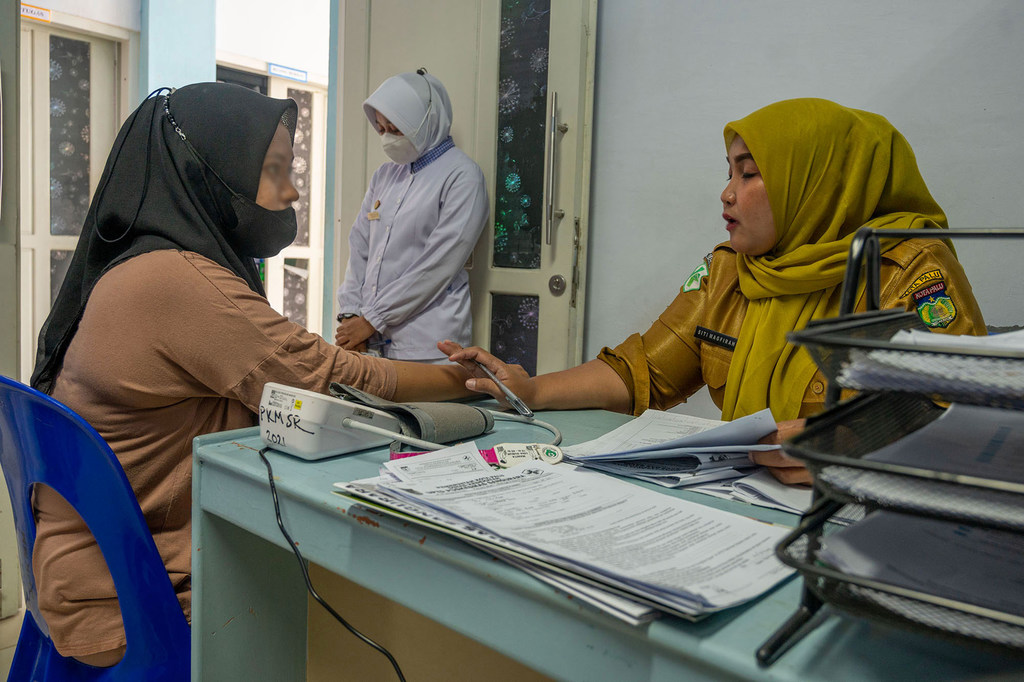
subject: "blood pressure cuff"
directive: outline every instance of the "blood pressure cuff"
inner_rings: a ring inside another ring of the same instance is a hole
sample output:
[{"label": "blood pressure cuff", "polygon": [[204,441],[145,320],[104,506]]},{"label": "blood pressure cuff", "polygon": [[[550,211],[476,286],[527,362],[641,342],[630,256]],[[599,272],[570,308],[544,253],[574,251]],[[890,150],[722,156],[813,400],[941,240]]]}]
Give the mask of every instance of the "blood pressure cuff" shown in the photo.
[{"label": "blood pressure cuff", "polygon": [[[330,384],[329,391],[333,396],[391,413],[402,423],[402,434],[434,443],[446,443],[471,439],[490,431],[495,423],[489,411],[474,406],[457,403],[433,402],[397,403],[369,394],[353,387],[334,382]],[[394,451],[398,444],[391,446]]]}]

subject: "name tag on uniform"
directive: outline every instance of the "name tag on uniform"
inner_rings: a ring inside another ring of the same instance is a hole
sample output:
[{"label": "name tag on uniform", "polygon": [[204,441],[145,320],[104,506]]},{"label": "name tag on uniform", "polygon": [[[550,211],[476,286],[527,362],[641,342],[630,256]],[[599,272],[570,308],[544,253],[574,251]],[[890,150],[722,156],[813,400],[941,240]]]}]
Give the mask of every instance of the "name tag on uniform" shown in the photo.
[{"label": "name tag on uniform", "polygon": [[699,326],[696,328],[694,336],[698,339],[704,342],[727,349],[727,350],[734,351],[737,343],[737,339],[713,330]]},{"label": "name tag on uniform", "polygon": [[372,211],[368,213],[367,214],[367,219],[371,221],[379,220],[380,218],[380,213],[377,211]]}]

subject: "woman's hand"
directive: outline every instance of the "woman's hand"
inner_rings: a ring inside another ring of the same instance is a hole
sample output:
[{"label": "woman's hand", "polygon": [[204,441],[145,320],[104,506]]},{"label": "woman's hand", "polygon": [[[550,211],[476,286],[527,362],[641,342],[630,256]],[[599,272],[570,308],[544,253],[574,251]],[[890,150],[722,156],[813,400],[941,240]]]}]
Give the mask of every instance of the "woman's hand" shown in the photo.
[{"label": "woman's hand", "polygon": [[360,351],[366,351],[366,342],[377,330],[361,316],[343,319],[337,328],[335,337],[337,345],[347,350]]},{"label": "woman's hand", "polygon": [[[812,480],[810,473],[802,462],[791,457],[781,450],[771,450],[769,451],[753,451],[749,453],[750,461],[767,468],[776,479],[785,484],[810,484]],[[802,431],[806,422],[805,418],[777,423],[777,431],[762,438],[758,443],[765,444],[780,444],[785,440],[796,435]]]},{"label": "woman's hand", "polygon": [[526,371],[519,365],[508,365],[479,347],[464,348],[455,342],[446,340],[438,343],[438,349],[449,356],[449,360],[456,362],[469,372],[471,378],[467,380],[465,385],[469,390],[486,394],[496,399],[505,407],[509,407],[504,395],[495,383],[489,379],[476,362],[483,364],[518,397],[530,407],[534,409],[533,398],[533,381]]}]

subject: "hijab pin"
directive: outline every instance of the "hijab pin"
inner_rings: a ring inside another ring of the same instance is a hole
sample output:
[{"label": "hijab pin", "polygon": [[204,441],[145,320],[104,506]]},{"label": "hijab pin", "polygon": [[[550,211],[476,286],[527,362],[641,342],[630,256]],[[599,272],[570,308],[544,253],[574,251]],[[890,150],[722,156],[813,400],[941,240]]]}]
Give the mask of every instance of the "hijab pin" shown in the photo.
[{"label": "hijab pin", "polygon": [[187,141],[186,137],[174,119],[169,109],[169,102],[170,94],[174,93],[174,88],[169,95],[165,97],[164,106],[165,113],[174,130],[183,141]]}]

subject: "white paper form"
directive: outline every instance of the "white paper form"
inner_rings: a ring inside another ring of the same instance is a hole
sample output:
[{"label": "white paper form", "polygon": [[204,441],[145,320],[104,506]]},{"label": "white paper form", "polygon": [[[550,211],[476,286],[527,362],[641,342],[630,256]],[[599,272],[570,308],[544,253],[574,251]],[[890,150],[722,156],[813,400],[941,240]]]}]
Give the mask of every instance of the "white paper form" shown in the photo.
[{"label": "white paper form", "polygon": [[775,479],[767,469],[758,467],[752,474],[748,471],[737,472],[741,476],[727,480],[704,482],[689,489],[709,496],[733,500],[802,515],[811,506],[813,493],[811,487],[799,485],[786,485]]},{"label": "white paper form", "polygon": [[846,573],[1010,613],[1024,616],[1024,536],[1018,533],[990,530],[922,517],[885,512],[876,512],[860,522],[827,537],[819,556]]},{"label": "white paper form", "polygon": [[460,444],[435,451],[385,462],[381,466],[382,471],[388,471],[399,480],[409,483],[430,484],[434,482],[450,482],[474,478],[482,474],[490,474],[494,469],[485,461],[474,442]]},{"label": "white paper form", "polygon": [[777,427],[769,409],[728,422],[700,418],[682,414],[648,410],[635,419],[596,439],[580,444],[562,448],[564,453],[574,460],[631,459],[666,458],[679,456],[778,449],[778,445],[758,445],[759,439],[774,432]]},{"label": "white paper form", "polygon": [[561,590],[632,625],[640,625],[656,618],[659,614],[657,610],[650,606],[624,597],[577,580],[572,580],[560,574],[542,569],[536,565],[511,556],[507,553],[490,550],[485,550],[494,556],[520,569],[537,579]]},{"label": "white paper form", "polygon": [[983,336],[944,334],[921,330],[900,330],[891,337],[892,342],[947,351],[971,351],[980,349],[995,350],[1024,351],[1024,330],[1020,330]]},{"label": "white paper form", "polygon": [[[385,466],[381,466],[381,477],[348,483],[338,483],[334,486],[351,493],[355,490],[363,503],[370,502],[376,511],[390,514],[406,520],[413,516],[426,527],[451,535],[471,544],[547,583],[631,625],[643,624],[657,617],[658,611],[648,603],[642,603],[583,579],[578,575],[555,570],[551,565],[532,563],[537,557],[522,553],[516,545],[440,511],[408,503],[377,490],[377,484],[384,482],[404,484],[403,480]],[[468,447],[457,446],[430,454],[435,463],[417,470],[430,477],[445,468],[446,462],[459,476]],[[416,473],[407,469],[402,472],[406,478],[415,478]]]},{"label": "white paper form", "polygon": [[758,596],[793,572],[775,559],[774,547],[787,530],[668,496],[598,474],[561,466],[527,466],[467,481],[414,490],[392,487],[389,492],[443,511],[524,546],[543,552],[551,561],[574,566],[586,574],[601,575],[615,584],[624,585],[685,608],[688,603],[696,612],[728,607]]},{"label": "white paper form", "polygon": [[865,459],[919,467],[953,473],[1020,483],[1024,483],[1024,411],[953,403],[939,418],[914,432],[878,450],[866,455]]},{"label": "white paper form", "polygon": [[801,514],[811,506],[813,491],[810,486],[800,485],[788,485],[778,481],[767,469],[760,469],[752,474],[733,481],[732,486],[738,498],[744,501]]},{"label": "white paper form", "polygon": [[[894,343],[918,348],[925,352],[896,349],[851,352],[851,361],[839,372],[839,382],[846,387],[867,390],[898,390],[936,394],[968,402],[1001,404],[1024,408],[1024,333],[1018,331],[981,337],[948,335],[914,330],[901,330],[890,339]],[[992,357],[981,355],[977,351],[993,351],[1010,357]]]}]

